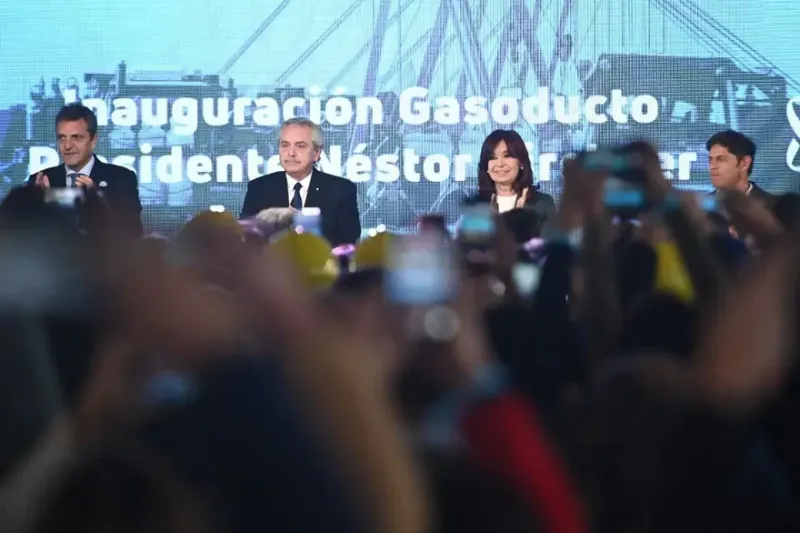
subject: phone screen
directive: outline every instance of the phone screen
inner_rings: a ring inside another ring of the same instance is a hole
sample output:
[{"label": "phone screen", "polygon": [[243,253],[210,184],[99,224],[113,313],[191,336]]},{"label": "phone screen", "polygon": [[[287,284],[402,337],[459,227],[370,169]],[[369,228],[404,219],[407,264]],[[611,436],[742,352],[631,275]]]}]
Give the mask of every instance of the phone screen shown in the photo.
[{"label": "phone screen", "polygon": [[48,203],[53,203],[65,208],[74,208],[78,200],[83,198],[83,190],[80,188],[48,188],[45,192],[45,201]]},{"label": "phone screen", "polygon": [[531,262],[519,262],[513,267],[512,274],[512,278],[518,294],[525,298],[530,298],[534,296],[539,286],[541,274],[541,265]]},{"label": "phone screen", "polygon": [[462,211],[462,215],[458,227],[458,237],[462,242],[483,243],[489,243],[495,236],[496,229],[494,217],[494,213],[490,204],[480,204],[472,206],[465,206]]},{"label": "phone screen", "polygon": [[388,268],[385,279],[385,290],[388,299],[395,303],[412,306],[425,306],[449,303],[454,298],[457,288],[457,272],[452,255],[452,251],[438,235],[432,232],[426,232],[417,235],[397,237],[393,242],[389,254]]},{"label": "phone screen", "polygon": [[0,250],[5,251],[4,260],[0,262],[0,311],[22,309],[34,313],[50,313],[75,317],[94,310],[95,298],[95,283],[87,267],[87,260],[77,234],[61,234],[52,231],[50,227],[14,228],[0,232]]},{"label": "phone screen", "polygon": [[698,195],[698,204],[700,205],[701,209],[707,212],[711,212],[716,211],[717,207],[717,201],[716,196],[703,193]]},{"label": "phone screen", "polygon": [[296,232],[301,233],[310,233],[316,235],[321,235],[321,210],[318,208],[305,208],[294,215],[293,222],[293,226]]},{"label": "phone screen", "polygon": [[611,177],[607,179],[604,189],[604,202],[606,206],[612,209],[636,209],[641,208],[644,204],[644,195],[641,189],[635,187],[620,179]]},{"label": "phone screen", "polygon": [[181,405],[187,403],[193,399],[197,391],[197,387],[193,380],[183,375],[174,372],[164,371],[156,375],[146,382],[140,393],[140,400],[147,405],[157,406],[174,405]]},{"label": "phone screen", "polygon": [[483,203],[464,207],[462,211],[462,215],[458,225],[458,231],[457,236],[462,258],[469,272],[476,275],[487,274],[495,260],[495,247],[496,223],[491,205]]}]

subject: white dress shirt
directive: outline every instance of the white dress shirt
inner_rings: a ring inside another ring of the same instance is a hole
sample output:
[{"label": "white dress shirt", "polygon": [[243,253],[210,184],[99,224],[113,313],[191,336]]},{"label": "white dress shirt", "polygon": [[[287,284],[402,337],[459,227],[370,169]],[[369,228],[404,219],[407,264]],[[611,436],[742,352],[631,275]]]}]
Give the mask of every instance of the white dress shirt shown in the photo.
[{"label": "white dress shirt", "polygon": [[504,213],[512,210],[516,208],[516,203],[519,195],[507,195],[503,196],[497,195],[496,198],[498,210],[499,213]]},{"label": "white dress shirt", "polygon": [[[304,208],[305,206],[309,187],[313,171],[311,173],[299,182],[302,186],[300,191],[300,195],[302,202]],[[287,205],[291,205],[291,201],[294,196],[294,187],[299,181],[286,174],[286,178],[288,195],[288,201]]]},{"label": "white dress shirt", "polygon": [[85,175],[89,177],[95,163],[95,159],[93,155],[85,166],[79,170],[74,170],[65,164],[66,176],[66,187],[69,188],[75,186],[75,178],[70,179],[69,175],[73,173],[80,175]]}]

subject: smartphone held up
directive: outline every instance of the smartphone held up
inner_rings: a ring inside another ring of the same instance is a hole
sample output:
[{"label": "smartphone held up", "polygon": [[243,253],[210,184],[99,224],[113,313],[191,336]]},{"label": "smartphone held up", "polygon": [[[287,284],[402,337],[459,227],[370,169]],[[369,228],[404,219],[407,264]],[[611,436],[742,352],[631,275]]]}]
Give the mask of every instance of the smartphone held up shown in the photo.
[{"label": "smartphone held up", "polygon": [[406,329],[411,337],[416,339],[440,342],[451,340],[458,331],[458,319],[453,304],[458,294],[460,282],[458,266],[454,249],[449,239],[444,239],[437,230],[424,230],[415,235],[399,236],[393,239],[390,249],[384,280],[384,289],[387,300],[401,310]]},{"label": "smartphone held up", "polygon": [[464,205],[457,231],[457,242],[461,257],[467,271],[471,275],[485,275],[490,273],[496,259],[496,225],[495,214],[491,204],[482,202]]}]

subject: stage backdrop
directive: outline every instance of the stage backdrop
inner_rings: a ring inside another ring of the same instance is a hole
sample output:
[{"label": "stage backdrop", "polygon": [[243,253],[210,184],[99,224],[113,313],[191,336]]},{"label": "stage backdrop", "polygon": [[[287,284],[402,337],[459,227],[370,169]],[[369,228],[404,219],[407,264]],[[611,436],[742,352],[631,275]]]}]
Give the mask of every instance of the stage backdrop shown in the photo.
[{"label": "stage backdrop", "polygon": [[791,1],[779,0],[217,0],[15,1],[1,0],[0,63],[0,175],[4,193],[31,173],[59,162],[54,140],[54,116],[65,102],[80,101],[96,110],[100,123],[97,155],[137,171],[148,228],[169,233],[198,211],[212,207],[238,213],[248,179],[279,169],[276,132],[281,120],[303,114],[322,124],[327,138],[321,168],[357,183],[364,230],[383,224],[395,231],[407,231],[421,213],[442,212],[455,222],[462,197],[476,189],[477,159],[483,138],[496,127],[517,129],[527,141],[541,189],[559,197],[561,160],[573,150],[640,137],[657,142],[668,177],[686,188],[709,189],[704,142],[716,131],[732,127],[753,137],[759,145],[753,178],[771,192],[797,191],[800,156],[799,99],[800,59],[797,44],[800,12]]}]

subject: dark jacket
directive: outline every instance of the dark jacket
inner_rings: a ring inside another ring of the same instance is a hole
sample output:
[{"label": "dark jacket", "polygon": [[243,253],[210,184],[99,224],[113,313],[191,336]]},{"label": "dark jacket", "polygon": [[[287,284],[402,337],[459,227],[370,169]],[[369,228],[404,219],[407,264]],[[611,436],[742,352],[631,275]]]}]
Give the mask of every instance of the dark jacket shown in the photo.
[{"label": "dark jacket", "polygon": [[[764,202],[770,209],[775,201],[775,196],[758,186],[755,182],[751,181],[752,188],[748,195],[753,197]],[[715,196],[718,190],[714,189],[716,190],[710,192],[709,195]]]},{"label": "dark jacket", "polygon": [[[143,231],[141,220],[141,214],[142,208],[139,195],[137,175],[132,171],[121,166],[105,163],[95,156],[95,161],[89,176],[99,192],[113,212],[115,221],[122,230],[135,236],[141,236]],[[43,174],[47,176],[51,187],[62,188],[66,186],[66,166],[62,164],[42,170]],[[26,181],[26,185],[34,185],[37,173],[29,177]]]},{"label": "dark jacket", "polygon": [[[356,185],[349,180],[331,175],[315,169],[312,175],[304,207],[315,207],[321,209],[322,233],[332,246],[354,243],[360,238],[361,228],[358,207]],[[271,208],[286,208],[290,205],[285,172],[281,171],[257,178],[249,182],[241,212],[240,218],[247,218],[257,215],[260,211]]]},{"label": "dark jacket", "polygon": [[[552,218],[556,212],[556,203],[552,196],[537,190],[533,187],[524,189],[518,196],[516,203],[516,208],[523,208],[536,211],[539,216],[540,222],[543,227],[546,221]],[[486,201],[490,201],[496,211],[498,208],[496,198],[496,194],[485,192],[480,192],[478,198]]]}]

